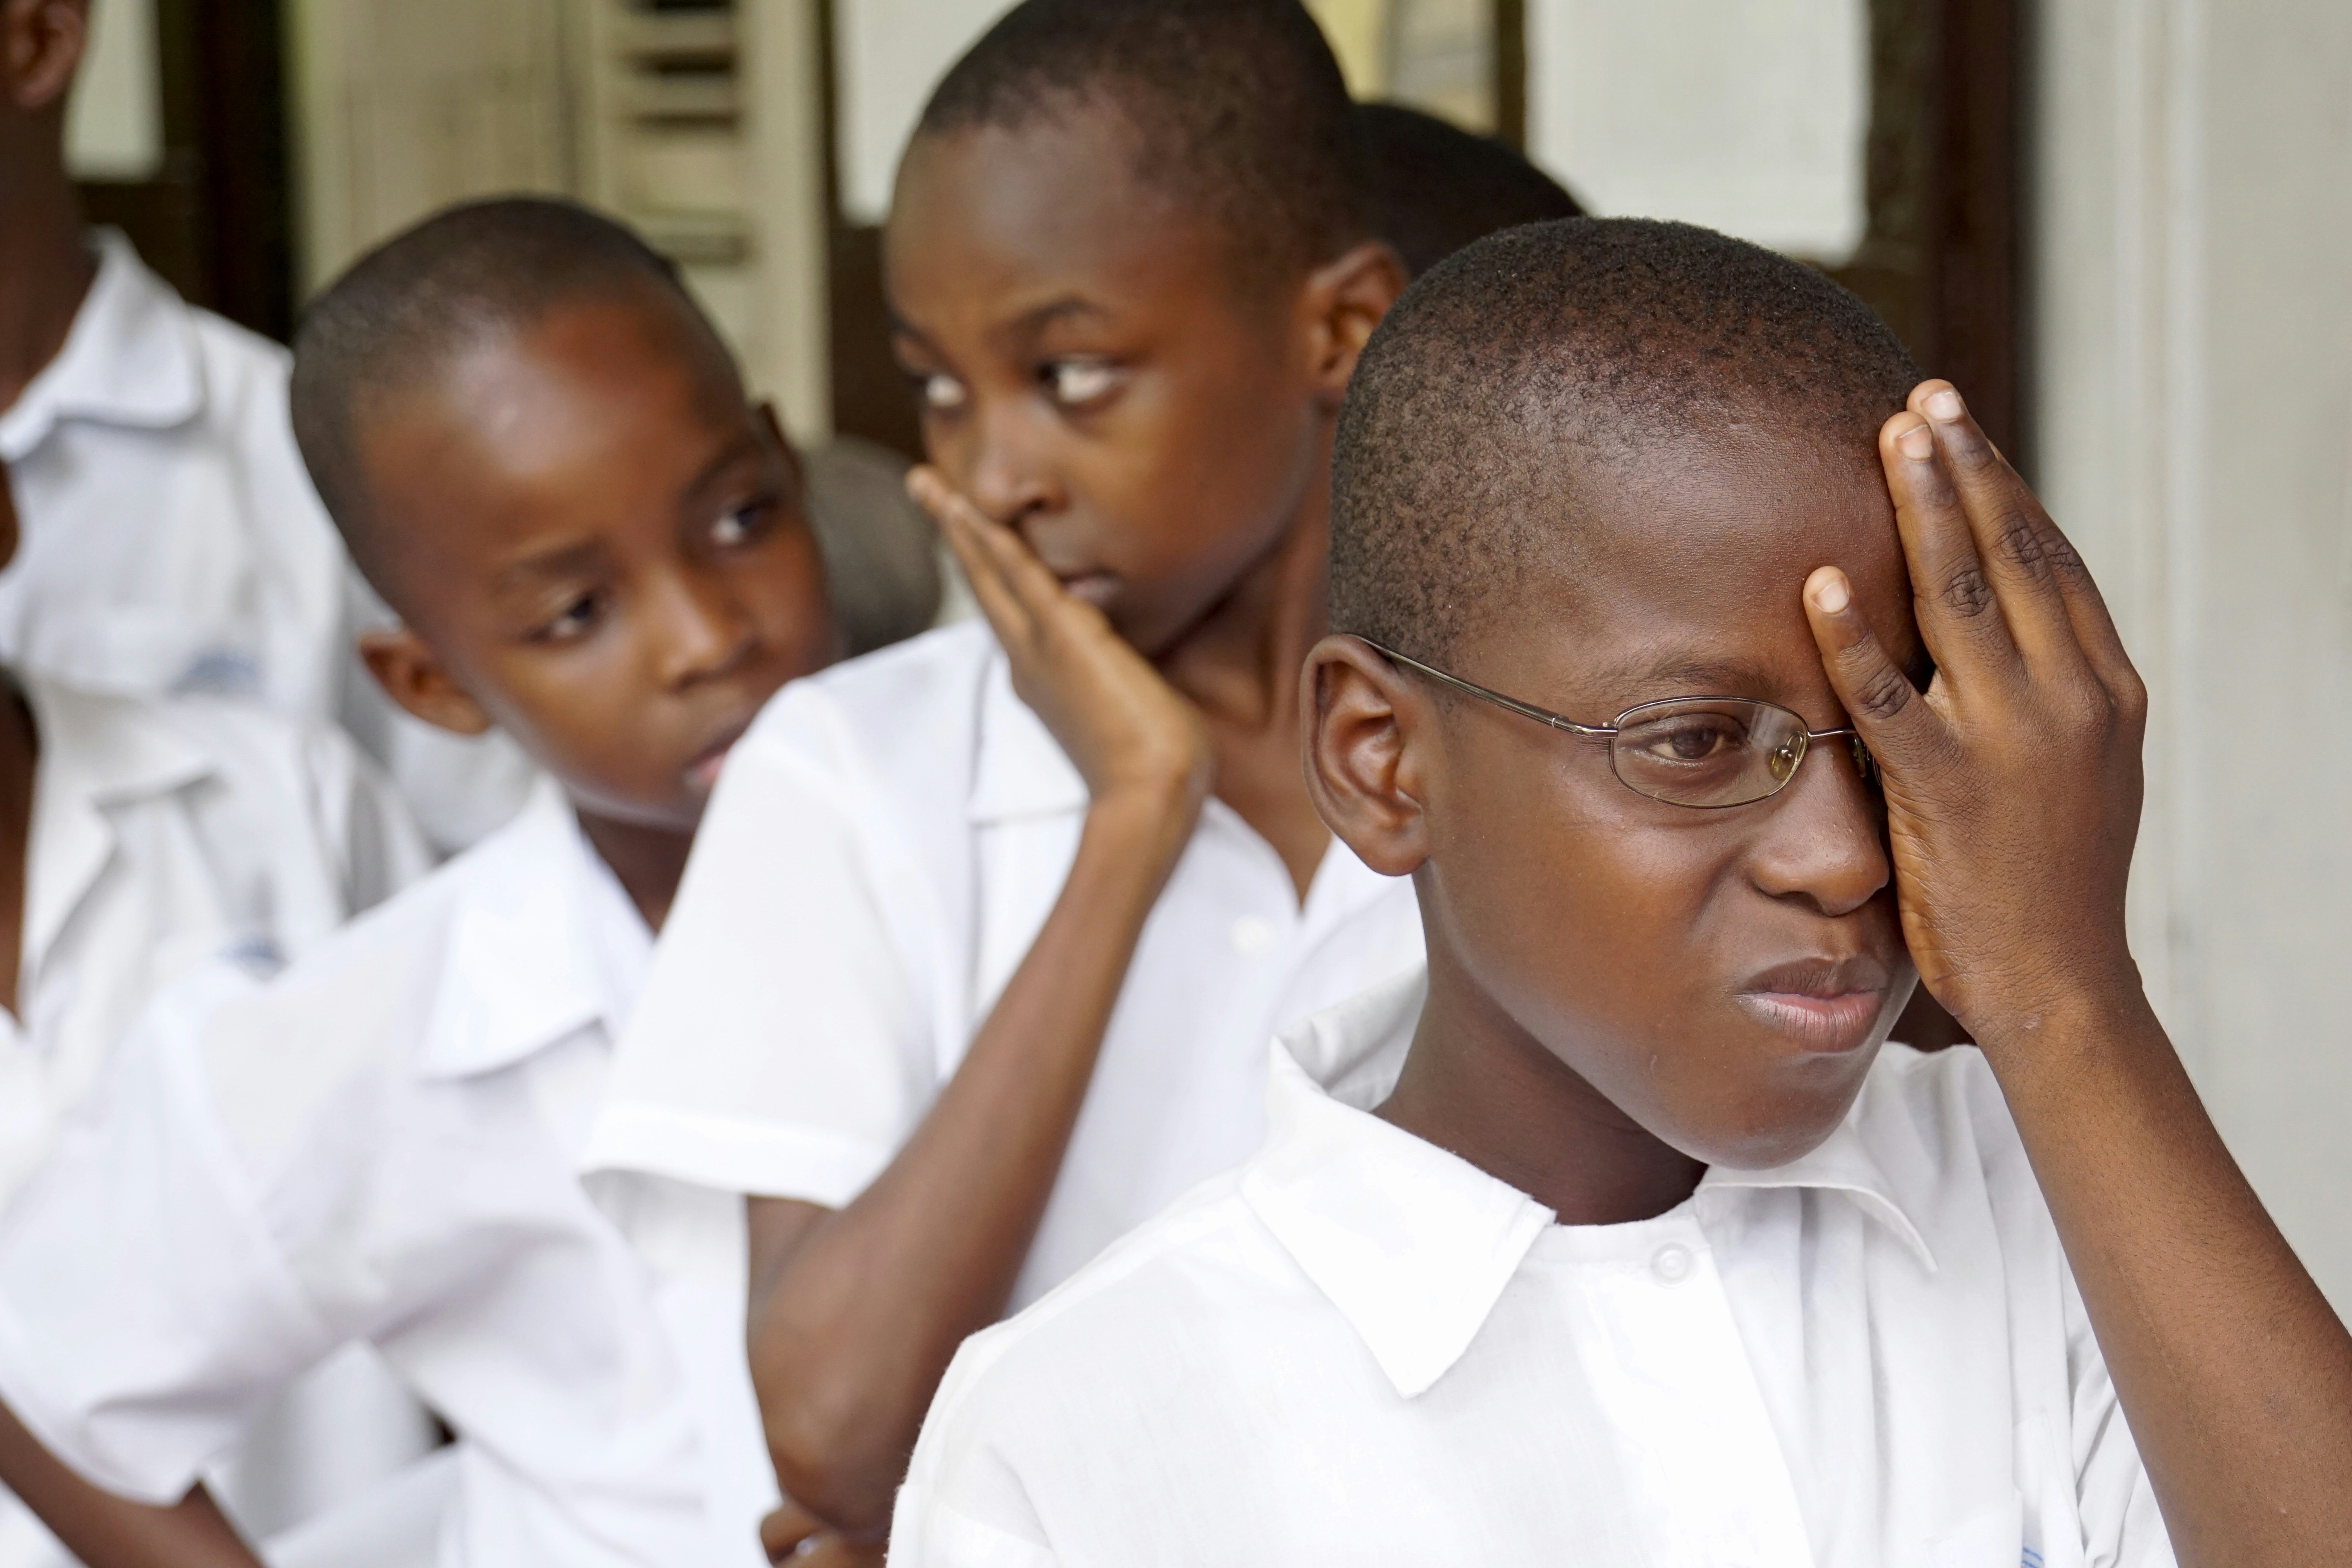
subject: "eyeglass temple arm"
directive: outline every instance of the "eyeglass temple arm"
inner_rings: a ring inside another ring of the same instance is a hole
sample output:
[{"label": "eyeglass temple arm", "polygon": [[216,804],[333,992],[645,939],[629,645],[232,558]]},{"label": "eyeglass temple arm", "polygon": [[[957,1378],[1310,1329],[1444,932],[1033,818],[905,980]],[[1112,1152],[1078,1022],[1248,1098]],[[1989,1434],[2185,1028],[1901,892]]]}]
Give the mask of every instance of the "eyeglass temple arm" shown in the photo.
[{"label": "eyeglass temple arm", "polygon": [[1596,727],[1581,724],[1548,710],[1515,700],[1430,666],[1365,638],[1366,644],[1390,659],[1444,686],[1552,728],[1580,735],[1612,738],[1619,732],[1615,726]]}]

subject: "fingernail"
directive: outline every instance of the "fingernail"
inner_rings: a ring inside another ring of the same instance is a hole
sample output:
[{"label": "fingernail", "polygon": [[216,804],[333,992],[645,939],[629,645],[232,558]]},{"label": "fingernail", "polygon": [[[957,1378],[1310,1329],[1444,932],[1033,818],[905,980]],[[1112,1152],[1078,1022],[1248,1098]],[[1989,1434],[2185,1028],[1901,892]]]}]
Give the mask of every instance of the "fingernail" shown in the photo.
[{"label": "fingernail", "polygon": [[1812,604],[1822,613],[1832,615],[1843,613],[1850,603],[1850,590],[1843,574],[1832,569],[1823,569],[1816,574],[1809,590]]},{"label": "fingernail", "polygon": [[1927,409],[1931,418],[1943,423],[1957,421],[1965,412],[1964,403],[1956,390],[1947,387],[1932,395],[1927,401]]},{"label": "fingernail", "polygon": [[1898,448],[1906,457],[1915,460],[1923,460],[1933,455],[1934,440],[1928,426],[1922,425],[1914,427],[1898,437]]}]

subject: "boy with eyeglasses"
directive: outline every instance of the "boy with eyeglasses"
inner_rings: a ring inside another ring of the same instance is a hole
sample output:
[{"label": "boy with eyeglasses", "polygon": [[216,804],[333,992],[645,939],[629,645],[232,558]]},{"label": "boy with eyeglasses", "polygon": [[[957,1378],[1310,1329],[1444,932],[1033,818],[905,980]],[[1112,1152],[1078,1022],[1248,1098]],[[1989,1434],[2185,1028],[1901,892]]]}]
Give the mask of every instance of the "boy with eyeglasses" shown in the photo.
[{"label": "boy with eyeglasses", "polygon": [[[1860,302],[1797,263],[1681,225],[1570,219],[1482,241],[1415,285],[1369,344],[1340,422],[1335,481],[1332,626],[1305,669],[1309,787],[1331,828],[1375,869],[1413,879],[1428,967],[1296,1029],[1274,1048],[1269,1139],[1256,1157],[1125,1239],[1030,1312],[967,1343],[928,1419],[895,1520],[897,1568],[1428,1561],[1809,1568],[2320,1563],[2352,1547],[2352,1343],[2224,1152],[2144,994],[2124,940],[2123,895],[2138,813],[2145,695],[2080,560],[1943,382],[1927,382]],[[1916,979],[1982,1043],[1932,1056],[1882,1043]]]}]

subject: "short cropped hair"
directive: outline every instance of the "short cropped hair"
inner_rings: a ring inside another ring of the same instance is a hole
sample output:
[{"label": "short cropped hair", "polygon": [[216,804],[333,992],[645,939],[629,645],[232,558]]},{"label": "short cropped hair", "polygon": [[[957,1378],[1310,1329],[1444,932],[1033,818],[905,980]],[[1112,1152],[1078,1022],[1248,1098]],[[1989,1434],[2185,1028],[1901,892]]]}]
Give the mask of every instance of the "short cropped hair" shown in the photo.
[{"label": "short cropped hair", "polygon": [[1372,231],[1397,249],[1411,277],[1419,277],[1446,257],[1491,233],[1523,224],[1581,216],[1582,210],[1569,191],[1516,151],[1492,137],[1474,134],[1428,113],[1398,103],[1360,103],[1354,111],[1368,155]]},{"label": "short cropped hair", "polygon": [[558,305],[651,288],[680,308],[682,323],[733,376],[733,361],[667,261],[624,225],[570,202],[539,197],[506,197],[451,206],[393,237],[362,258],[310,305],[296,336],[290,398],[295,436],[312,479],[357,563],[382,593],[386,590],[383,555],[360,452],[360,431],[367,411],[433,379],[455,354],[485,339],[525,330]]},{"label": "short cropped hair", "polygon": [[1019,129],[1087,105],[1108,107],[1128,119],[1140,142],[1137,176],[1204,212],[1226,231],[1244,277],[1253,283],[1295,277],[1369,237],[1364,157],[1344,79],[1322,32],[1297,0],[1026,0],[1008,13],[949,70],[925,108],[918,133],[938,138],[976,129]]},{"label": "short cropped hair", "polygon": [[1852,444],[1866,461],[1883,419],[1900,410],[1920,374],[1900,342],[1857,298],[1816,270],[1758,247],[1695,226],[1650,220],[1579,218],[1512,229],[1474,244],[1413,284],[1370,337],[1349,384],[1335,438],[1330,624],[1426,660],[1449,657],[1474,613],[1487,613],[1577,525],[1557,504],[1577,468],[1636,465],[1663,443],[1729,421]]}]

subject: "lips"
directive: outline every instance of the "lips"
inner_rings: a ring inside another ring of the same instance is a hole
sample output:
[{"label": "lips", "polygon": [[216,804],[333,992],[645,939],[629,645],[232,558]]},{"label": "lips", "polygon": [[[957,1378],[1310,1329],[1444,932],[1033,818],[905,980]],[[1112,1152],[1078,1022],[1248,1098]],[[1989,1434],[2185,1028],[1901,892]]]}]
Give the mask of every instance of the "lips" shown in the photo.
[{"label": "lips", "polygon": [[1055,575],[1065,591],[1073,596],[1100,608],[1104,607],[1116,594],[1120,581],[1114,574],[1101,571],[1084,571],[1070,573],[1056,572]]},{"label": "lips", "polygon": [[686,776],[697,792],[706,795],[715,786],[729,754],[750,727],[751,720],[748,718],[730,725],[710,745],[696,754],[687,766]]},{"label": "lips", "polygon": [[1738,993],[1737,1001],[1755,1018],[1788,1037],[1804,1051],[1832,1054],[1852,1051],[1868,1043],[1891,986],[1891,976],[1885,963],[1863,955],[1838,960],[1809,959],[1776,966],[1757,974]]}]

